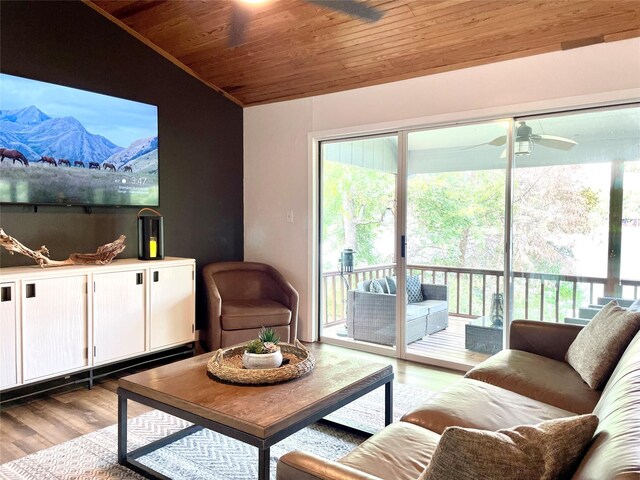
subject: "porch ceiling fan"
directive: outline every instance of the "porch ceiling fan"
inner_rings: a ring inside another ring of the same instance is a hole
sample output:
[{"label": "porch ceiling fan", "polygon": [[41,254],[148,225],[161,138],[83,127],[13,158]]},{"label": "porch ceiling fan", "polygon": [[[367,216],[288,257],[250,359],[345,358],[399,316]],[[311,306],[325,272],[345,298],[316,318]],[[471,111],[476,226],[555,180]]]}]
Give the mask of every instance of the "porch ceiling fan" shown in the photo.
[{"label": "porch ceiling fan", "polygon": [[[378,21],[384,14],[384,12],[359,1],[351,0],[303,0],[303,1],[346,14],[359,19],[372,23]],[[262,0],[234,0],[233,4],[229,42],[229,47],[235,47],[241,45],[244,41],[246,27],[252,16],[252,12],[248,5],[252,4],[261,3]]]},{"label": "porch ceiling fan", "polygon": [[[544,134],[534,134],[532,128],[523,121],[520,121],[516,129],[514,152],[516,156],[523,156],[531,154],[536,144],[546,147],[566,151],[571,149],[578,144],[573,140],[563,137]],[[504,135],[496,138],[490,141],[464,148],[466,149],[473,148],[484,145],[499,146],[505,146],[508,137]]]}]

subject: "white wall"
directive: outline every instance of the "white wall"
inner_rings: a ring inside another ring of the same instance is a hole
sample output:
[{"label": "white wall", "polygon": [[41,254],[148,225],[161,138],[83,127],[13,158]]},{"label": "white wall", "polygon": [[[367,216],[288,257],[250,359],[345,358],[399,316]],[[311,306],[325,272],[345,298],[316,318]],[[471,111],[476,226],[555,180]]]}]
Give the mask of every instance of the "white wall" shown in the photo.
[{"label": "white wall", "polygon": [[[512,115],[581,106],[640,99],[640,38],[562,51],[343,92],[247,108],[244,112],[244,190],[245,260],[270,263],[280,270],[300,293],[300,339],[313,340],[316,320],[313,303],[313,260],[311,249],[317,234],[312,230],[314,207],[312,202],[315,170],[312,139],[335,135]],[[286,223],[286,210],[294,211],[294,223]]]}]

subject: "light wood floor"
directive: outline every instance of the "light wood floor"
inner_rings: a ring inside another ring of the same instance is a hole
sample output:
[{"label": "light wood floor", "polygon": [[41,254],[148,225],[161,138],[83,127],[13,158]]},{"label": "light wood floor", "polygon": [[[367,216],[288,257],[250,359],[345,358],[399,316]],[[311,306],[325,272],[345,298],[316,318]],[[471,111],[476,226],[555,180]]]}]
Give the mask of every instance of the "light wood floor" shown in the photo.
[{"label": "light wood floor", "polygon": [[[4,463],[75,438],[102,428],[115,424],[117,420],[117,379],[111,378],[95,385],[92,390],[82,387],[62,393],[53,393],[42,397],[1,408],[0,413],[0,463]],[[461,377],[461,373],[433,367],[428,367],[410,362],[375,355],[363,352],[350,351],[354,356],[392,364],[398,382],[419,386],[432,391],[441,390]],[[315,353],[336,351],[339,347],[319,343],[309,344],[310,349]],[[129,416],[136,416],[149,411],[149,408],[129,401]]]}]

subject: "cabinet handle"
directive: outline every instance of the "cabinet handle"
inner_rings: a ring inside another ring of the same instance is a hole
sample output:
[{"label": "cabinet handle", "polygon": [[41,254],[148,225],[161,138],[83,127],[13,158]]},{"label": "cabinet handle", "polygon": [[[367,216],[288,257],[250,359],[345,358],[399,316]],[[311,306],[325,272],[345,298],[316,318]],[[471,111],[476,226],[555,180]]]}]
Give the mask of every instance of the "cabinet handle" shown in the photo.
[{"label": "cabinet handle", "polygon": [[33,284],[26,284],[26,298],[32,298],[36,297],[36,285],[32,283]]},{"label": "cabinet handle", "polygon": [[143,274],[141,273],[136,273],[136,285],[141,285],[143,282]]},{"label": "cabinet handle", "polygon": [[158,271],[154,271],[153,274],[153,280],[154,282],[158,282],[159,280],[159,273]]},{"label": "cabinet handle", "polygon": [[0,292],[1,292],[0,297],[0,301],[5,302],[11,301],[12,297],[12,293],[11,288],[10,286],[4,286],[6,287],[1,287]]}]

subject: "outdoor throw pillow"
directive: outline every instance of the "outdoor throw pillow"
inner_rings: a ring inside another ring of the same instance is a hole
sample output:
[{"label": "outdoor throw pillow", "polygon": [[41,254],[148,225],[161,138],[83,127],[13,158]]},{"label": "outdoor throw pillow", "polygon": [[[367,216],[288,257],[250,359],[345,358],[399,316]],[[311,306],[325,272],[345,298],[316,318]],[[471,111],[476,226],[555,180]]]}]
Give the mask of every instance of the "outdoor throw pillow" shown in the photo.
[{"label": "outdoor throw pillow", "polygon": [[385,293],[383,288],[379,280],[372,280],[369,287],[369,292],[374,293]]},{"label": "outdoor throw pillow", "polygon": [[460,427],[448,427],[444,432],[429,464],[421,476],[420,480],[521,480],[547,480],[570,477],[590,443],[598,423],[598,417],[591,414],[545,421],[533,426],[519,426],[494,432]]},{"label": "outdoor throw pillow", "polygon": [[411,276],[407,278],[407,284],[406,288],[408,297],[408,303],[420,302],[424,300],[422,293],[421,285],[419,276]]},{"label": "outdoor throw pillow", "polygon": [[636,299],[629,307],[630,312],[631,311],[640,312],[640,299]]},{"label": "outdoor throw pillow", "polygon": [[396,277],[386,277],[385,280],[387,284],[387,289],[390,294],[396,294]]},{"label": "outdoor throw pillow", "polygon": [[592,388],[596,390],[602,389],[605,385],[629,343],[640,329],[640,312],[636,312],[623,308],[614,300],[602,308],[586,326],[582,329],[568,349],[565,359],[580,375],[585,382]]}]

